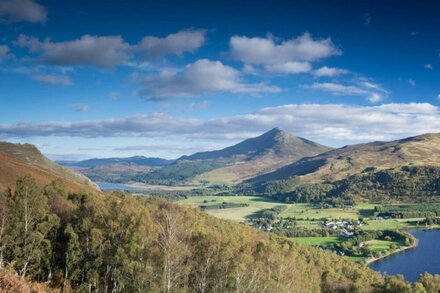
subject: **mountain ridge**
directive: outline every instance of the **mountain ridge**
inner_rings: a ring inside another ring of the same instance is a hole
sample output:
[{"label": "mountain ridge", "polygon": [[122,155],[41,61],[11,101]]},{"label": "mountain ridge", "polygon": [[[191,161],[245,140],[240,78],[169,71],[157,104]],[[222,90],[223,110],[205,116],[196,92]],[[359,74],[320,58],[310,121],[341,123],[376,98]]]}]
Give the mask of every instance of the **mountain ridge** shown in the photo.
[{"label": "mountain ridge", "polygon": [[[274,128],[258,136],[247,139],[241,142],[223,149],[205,152],[201,152],[187,156],[183,156],[178,159],[172,164],[141,176],[138,180],[146,182],[151,179],[158,180],[166,178],[172,184],[185,181],[194,184],[237,184],[248,178],[276,169],[281,166],[295,161],[301,158],[318,154],[331,149],[327,147],[300,137],[295,136],[278,128]],[[177,182],[173,178],[178,178]],[[161,183],[157,181],[153,183]]]}]

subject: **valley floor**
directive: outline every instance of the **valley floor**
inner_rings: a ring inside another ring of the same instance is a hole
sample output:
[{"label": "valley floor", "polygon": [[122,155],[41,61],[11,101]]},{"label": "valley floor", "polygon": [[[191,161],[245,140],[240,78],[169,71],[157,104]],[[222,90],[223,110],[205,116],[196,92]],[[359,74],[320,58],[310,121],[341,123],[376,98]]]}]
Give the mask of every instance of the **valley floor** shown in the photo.
[{"label": "valley floor", "polygon": [[[204,210],[209,214],[219,218],[251,224],[262,230],[270,231],[282,222],[294,219],[294,226],[306,230],[315,230],[323,228],[324,218],[329,222],[341,223],[347,221],[360,223],[356,229],[367,232],[390,231],[402,231],[413,229],[440,228],[440,225],[421,226],[421,222],[426,218],[409,218],[403,219],[383,218],[375,216],[375,207],[381,205],[370,203],[362,203],[352,207],[338,208],[320,208],[310,204],[291,204],[278,202],[265,197],[251,196],[195,196],[179,201],[180,204],[199,206],[199,207],[222,204],[245,204],[245,206],[208,209]],[[415,246],[416,243],[412,244],[404,243],[400,240],[390,239],[386,240],[380,239],[374,239],[363,242],[362,246],[368,247],[369,251],[375,255],[363,256],[345,256],[350,260],[361,263],[367,264],[373,261]],[[290,239],[305,244],[332,250],[335,244],[340,245],[351,238],[338,232],[333,235],[327,235],[312,237],[289,237]],[[275,207],[281,208],[282,211],[278,214],[276,219],[269,229],[265,226],[259,226],[249,220],[260,216],[266,211]]]}]

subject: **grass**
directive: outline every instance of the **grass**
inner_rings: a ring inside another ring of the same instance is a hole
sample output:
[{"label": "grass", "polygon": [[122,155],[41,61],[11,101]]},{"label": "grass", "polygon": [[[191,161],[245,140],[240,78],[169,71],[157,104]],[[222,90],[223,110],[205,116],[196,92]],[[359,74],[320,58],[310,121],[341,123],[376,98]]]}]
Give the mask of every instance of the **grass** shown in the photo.
[{"label": "grass", "polygon": [[310,204],[293,204],[290,208],[281,214],[282,217],[294,217],[298,219],[319,219],[323,218],[342,219],[357,219],[360,217],[370,216],[374,209],[374,204],[361,204],[355,207],[351,208],[333,208],[323,209],[317,208]]},{"label": "grass", "polygon": [[373,239],[375,240],[370,240],[365,242],[365,246],[366,245],[371,248],[371,250],[379,252],[381,252],[389,250],[391,245],[395,245],[398,247],[402,246],[400,244],[400,243],[395,241],[381,240]]},{"label": "grass", "polygon": [[410,218],[408,219],[398,219],[376,220],[371,220],[367,221],[367,224],[363,226],[364,231],[365,230],[386,230],[405,229],[409,229],[417,227],[416,222],[424,219],[418,218]]},{"label": "grass", "polygon": [[254,196],[195,196],[182,200],[178,203],[194,205],[198,206],[205,203],[205,201],[209,203],[219,203],[226,202],[241,203],[245,203],[250,206],[244,207],[240,207],[223,209],[215,210],[206,210],[207,213],[220,218],[232,220],[240,222],[244,222],[246,218],[251,215],[259,212],[265,209],[269,209],[275,206],[281,205],[285,205],[290,206],[289,204],[282,203],[275,201],[273,201],[267,198]]}]

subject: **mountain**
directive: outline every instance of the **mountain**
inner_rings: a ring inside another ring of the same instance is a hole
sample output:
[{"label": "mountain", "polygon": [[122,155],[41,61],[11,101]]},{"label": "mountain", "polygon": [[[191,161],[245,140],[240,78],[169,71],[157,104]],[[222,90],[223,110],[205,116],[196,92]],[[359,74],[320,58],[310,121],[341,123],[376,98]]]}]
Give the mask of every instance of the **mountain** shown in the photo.
[{"label": "mountain", "polygon": [[183,156],[172,164],[139,177],[138,180],[148,182],[172,184],[184,181],[198,184],[203,183],[230,184],[235,184],[252,177],[269,172],[307,156],[313,156],[323,152],[330,150],[330,148],[291,134],[278,128],[275,128],[257,137],[248,139],[235,145],[220,150],[196,153],[189,156]]},{"label": "mountain", "polygon": [[201,152],[188,156],[183,156],[178,160],[207,160],[211,159],[241,161],[249,160],[270,154],[280,157],[292,157],[299,158],[323,152],[329,150],[329,148],[303,138],[297,137],[289,133],[278,128],[275,128],[257,137],[248,139],[235,145],[219,150],[213,151]]},{"label": "mountain", "polygon": [[99,158],[91,159],[80,161],[58,161],[57,163],[64,166],[86,168],[92,168],[104,165],[115,164],[133,164],[141,166],[155,167],[159,167],[171,164],[174,160],[168,160],[160,158],[139,156],[132,156],[134,157],[121,158],[117,157],[111,158]]},{"label": "mountain", "polygon": [[[398,192],[407,194],[409,192],[427,196],[440,195],[440,185],[436,174],[440,171],[440,134],[425,134],[418,136],[387,142],[376,142],[347,146],[329,151],[310,158],[304,158],[270,173],[248,180],[256,186],[268,186],[268,182],[275,182],[279,185],[280,181],[290,181],[290,190],[282,190],[282,192],[304,190],[307,188],[323,195],[330,195],[334,196],[341,195],[361,196],[377,194],[385,194],[389,196],[398,196]],[[424,193],[417,190],[424,187]]]},{"label": "mountain", "polygon": [[88,178],[69,169],[64,168],[45,157],[34,145],[28,144],[16,144],[5,142],[0,142],[0,190],[8,188],[13,188],[17,179],[22,176],[27,175],[32,175],[42,185],[47,184],[56,179],[62,179],[66,184],[70,191],[77,191],[84,189],[96,191],[99,190]]}]

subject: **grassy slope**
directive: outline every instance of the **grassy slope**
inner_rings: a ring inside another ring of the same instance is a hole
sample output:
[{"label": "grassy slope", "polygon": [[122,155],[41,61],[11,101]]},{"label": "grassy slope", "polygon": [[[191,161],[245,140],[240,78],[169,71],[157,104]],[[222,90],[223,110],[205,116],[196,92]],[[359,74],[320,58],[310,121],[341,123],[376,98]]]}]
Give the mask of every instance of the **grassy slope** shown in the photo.
[{"label": "grassy slope", "polygon": [[261,197],[249,196],[198,196],[192,197],[178,202],[184,204],[196,205],[200,205],[205,201],[213,203],[231,202],[236,203],[245,203],[250,206],[244,207],[230,208],[226,209],[212,210],[207,210],[207,213],[219,218],[237,221],[240,222],[245,222],[246,217],[259,212],[264,209],[269,209],[275,206],[280,205],[285,205],[290,206],[290,205],[281,203],[274,201],[269,200]]},{"label": "grassy slope", "polygon": [[23,175],[33,175],[41,185],[47,184],[56,179],[62,179],[66,184],[69,191],[78,191],[82,189],[97,191],[95,185],[87,178],[68,169],[62,167],[56,164],[41,154],[35,146],[27,144],[15,144],[0,142],[0,190],[3,190],[7,188],[14,188],[16,180]]},{"label": "grassy slope", "polygon": [[403,165],[434,166],[440,166],[440,134],[428,134],[400,140],[388,142],[376,142],[349,146],[327,152],[312,158],[304,159],[282,168],[274,172],[255,179],[256,181],[261,180],[265,180],[286,179],[293,175],[297,175],[301,176],[301,182],[308,183],[319,182],[323,180],[333,181],[342,179],[354,174],[362,172],[365,168],[372,167],[379,169],[388,169]]}]

